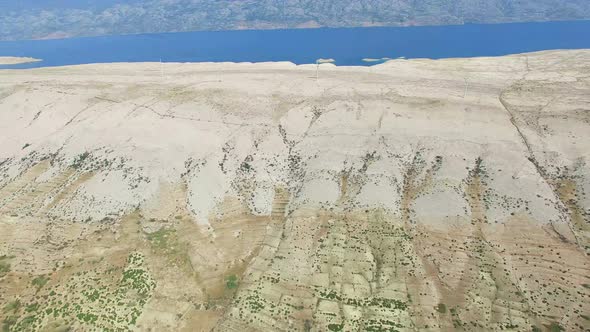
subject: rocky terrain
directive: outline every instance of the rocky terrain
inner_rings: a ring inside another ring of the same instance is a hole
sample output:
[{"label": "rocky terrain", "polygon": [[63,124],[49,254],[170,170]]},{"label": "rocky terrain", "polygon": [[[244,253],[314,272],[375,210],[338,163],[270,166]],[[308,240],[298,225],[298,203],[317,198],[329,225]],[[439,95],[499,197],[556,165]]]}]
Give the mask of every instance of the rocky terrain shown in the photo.
[{"label": "rocky terrain", "polygon": [[42,60],[28,57],[16,57],[0,56],[0,65],[12,65],[25,63],[41,61]]},{"label": "rocky terrain", "polygon": [[372,67],[339,67],[322,63],[316,80],[316,66],[285,63],[241,64],[103,64],[24,70],[0,70],[0,319],[4,331],[576,331],[589,331],[590,325],[590,50],[535,53],[496,58],[432,60],[396,60]]},{"label": "rocky terrain", "polygon": [[391,0],[239,0],[103,0],[99,1],[79,0],[22,0],[16,1],[0,0],[0,38],[9,40],[55,38],[120,34],[209,30],[260,29],[320,27],[404,26],[423,25],[442,25],[472,23],[499,23],[590,19],[590,3],[586,0],[488,0],[484,1],[470,0],[441,0],[435,1]]}]

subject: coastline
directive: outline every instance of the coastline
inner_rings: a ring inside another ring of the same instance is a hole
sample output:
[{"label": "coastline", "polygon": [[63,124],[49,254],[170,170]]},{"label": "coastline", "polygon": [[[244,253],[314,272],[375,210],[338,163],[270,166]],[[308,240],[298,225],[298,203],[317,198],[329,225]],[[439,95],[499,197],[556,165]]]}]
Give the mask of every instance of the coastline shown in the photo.
[{"label": "coastline", "polygon": [[406,57],[377,59],[371,58],[365,58],[361,61],[373,64],[369,65],[340,65],[334,62],[320,63],[308,63],[298,64],[291,61],[263,61],[259,62],[243,61],[236,62],[228,61],[223,61],[165,62],[144,61],[116,62],[101,62],[77,64],[71,64],[56,66],[42,66],[29,68],[9,67],[4,67],[7,66],[39,62],[44,60],[28,57],[0,57],[0,71],[16,71],[31,70],[35,72],[42,70],[52,70],[74,68],[111,67],[129,66],[134,67],[129,69],[136,69],[143,66],[164,66],[162,67],[190,66],[194,69],[207,70],[227,70],[236,67],[242,69],[246,67],[250,69],[268,70],[301,69],[311,69],[315,70],[318,65],[320,69],[344,69],[358,71],[369,71],[393,64],[400,63],[439,62],[453,62],[471,60],[480,60],[503,59],[518,57],[539,56],[553,54],[572,54],[589,52],[590,48],[582,49],[557,49],[536,51],[493,56],[457,57],[439,58],[428,58],[424,57],[416,58],[404,58]]}]

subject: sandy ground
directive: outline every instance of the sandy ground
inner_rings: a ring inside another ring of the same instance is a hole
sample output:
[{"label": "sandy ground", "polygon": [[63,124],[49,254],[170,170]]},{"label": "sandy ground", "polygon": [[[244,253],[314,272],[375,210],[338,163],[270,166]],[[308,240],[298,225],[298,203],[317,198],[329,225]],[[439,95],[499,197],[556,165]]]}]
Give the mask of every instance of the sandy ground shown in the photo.
[{"label": "sandy ground", "polygon": [[395,60],[371,67],[339,67],[328,64],[303,66],[288,63],[110,64],[0,71],[0,302],[4,324],[15,330],[73,330],[296,331],[507,331],[586,331],[590,325],[590,166],[590,50],[544,52],[493,58],[430,60]]},{"label": "sandy ground", "polygon": [[0,65],[11,65],[27,63],[34,62],[42,61],[42,60],[29,57],[16,57],[0,56]]}]

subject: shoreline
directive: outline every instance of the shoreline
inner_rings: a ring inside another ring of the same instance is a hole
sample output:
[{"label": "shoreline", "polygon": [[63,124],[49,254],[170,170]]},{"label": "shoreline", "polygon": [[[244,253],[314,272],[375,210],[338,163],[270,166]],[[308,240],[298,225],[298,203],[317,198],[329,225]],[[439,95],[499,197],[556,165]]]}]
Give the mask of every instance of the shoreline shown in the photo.
[{"label": "shoreline", "polygon": [[306,63],[298,64],[291,61],[267,61],[257,62],[245,61],[239,62],[223,61],[219,61],[171,62],[138,61],[136,62],[102,62],[75,64],[41,66],[26,68],[2,68],[5,66],[17,65],[44,61],[43,60],[30,57],[0,57],[0,70],[29,70],[69,68],[73,67],[121,65],[151,65],[160,64],[165,66],[176,65],[182,65],[237,66],[255,66],[268,69],[284,69],[285,67],[295,68],[299,67],[304,68],[309,67],[315,69],[318,65],[322,68],[339,68],[362,69],[377,68],[386,64],[401,61],[406,62],[437,61],[452,61],[474,59],[489,59],[509,57],[516,57],[557,53],[569,52],[590,51],[590,47],[581,49],[555,49],[491,56],[458,57],[440,58],[408,58],[404,57],[394,58],[364,58],[362,61],[368,65],[340,65],[336,62],[320,63]]}]

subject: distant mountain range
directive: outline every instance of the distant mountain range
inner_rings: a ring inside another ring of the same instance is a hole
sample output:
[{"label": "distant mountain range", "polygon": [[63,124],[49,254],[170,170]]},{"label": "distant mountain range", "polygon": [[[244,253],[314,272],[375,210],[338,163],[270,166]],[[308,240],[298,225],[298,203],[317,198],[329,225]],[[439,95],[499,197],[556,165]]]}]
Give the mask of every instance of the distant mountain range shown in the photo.
[{"label": "distant mountain range", "polygon": [[81,0],[0,0],[0,40],[38,39],[81,36],[205,30],[263,29],[286,28],[432,25],[475,23],[492,23],[590,19],[590,1],[586,0],[388,0],[226,0],[219,1],[207,0],[103,0],[99,1]]}]

